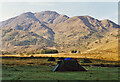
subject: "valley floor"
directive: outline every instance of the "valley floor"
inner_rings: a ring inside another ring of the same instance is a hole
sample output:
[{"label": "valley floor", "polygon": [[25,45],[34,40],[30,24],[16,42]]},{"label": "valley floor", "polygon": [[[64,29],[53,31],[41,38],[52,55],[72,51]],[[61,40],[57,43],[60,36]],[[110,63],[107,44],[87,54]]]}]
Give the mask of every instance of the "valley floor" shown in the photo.
[{"label": "valley floor", "polygon": [[117,67],[91,67],[84,66],[85,69],[87,69],[87,72],[54,72],[50,71],[52,70],[54,66],[51,67],[43,65],[34,66],[30,65],[22,66],[9,66],[3,65],[2,68],[2,80],[116,80],[120,79],[118,77],[119,72],[118,71],[119,68]]},{"label": "valley floor", "polygon": [[[76,72],[53,72],[52,70],[55,66],[57,63],[58,59],[56,57],[56,61],[48,61],[47,62],[48,58],[26,58],[28,59],[22,58],[23,59],[19,58],[14,58],[14,57],[12,58],[2,58],[2,78],[3,82],[5,80],[98,80],[96,81],[101,80],[116,80],[120,79],[118,74],[119,74],[120,70],[119,72],[120,67],[114,67],[116,66],[108,67],[110,66],[104,67],[98,66],[94,66],[94,64],[98,64],[98,65],[102,63],[103,64],[109,64],[109,65],[113,64],[115,65],[119,63],[115,62],[101,61],[96,60],[92,60],[92,63],[85,63],[87,64],[83,63],[83,64],[79,62],[79,61],[83,59],[78,59],[78,61],[87,71],[88,72],[81,72],[83,71],[79,72],[78,71]],[[49,65],[52,65],[52,67],[49,67]]]}]

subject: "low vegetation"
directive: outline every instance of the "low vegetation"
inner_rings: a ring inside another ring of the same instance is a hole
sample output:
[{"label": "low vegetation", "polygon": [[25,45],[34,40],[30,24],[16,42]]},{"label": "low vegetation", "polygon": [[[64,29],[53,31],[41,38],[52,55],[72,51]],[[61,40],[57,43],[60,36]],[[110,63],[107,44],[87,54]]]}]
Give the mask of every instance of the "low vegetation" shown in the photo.
[{"label": "low vegetation", "polygon": [[58,53],[58,50],[42,50],[38,51],[32,51],[24,53],[25,52],[18,52],[16,53],[15,51],[11,52],[4,51],[0,52],[2,55],[6,55],[19,54],[22,56],[22,55],[26,55],[39,54],[51,54]]},{"label": "low vegetation", "polygon": [[43,50],[42,49],[41,54],[49,54],[58,53],[58,50]]},{"label": "low vegetation", "polygon": [[[86,72],[53,72],[51,71],[54,67],[55,66],[57,61],[47,61],[48,58],[32,58],[32,59],[30,58],[26,59],[22,58],[24,59],[18,58],[3,58],[2,63],[2,79],[5,80],[98,80],[96,81],[101,80],[116,80],[120,79],[118,77],[118,72],[119,74],[118,69],[120,67],[107,67],[93,66],[89,66],[90,64],[86,64],[86,65],[82,63],[82,66],[88,71]],[[102,61],[96,61],[94,60],[92,64],[99,63],[104,62]],[[78,63],[80,60],[82,59],[78,59]],[[49,65],[52,65],[50,68]]]}]

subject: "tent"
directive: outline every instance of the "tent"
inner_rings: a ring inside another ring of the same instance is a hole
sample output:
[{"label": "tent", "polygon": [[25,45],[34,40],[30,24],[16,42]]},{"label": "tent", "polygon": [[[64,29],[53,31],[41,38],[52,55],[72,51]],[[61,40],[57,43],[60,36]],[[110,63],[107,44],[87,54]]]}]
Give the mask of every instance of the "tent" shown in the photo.
[{"label": "tent", "polygon": [[77,58],[72,59],[75,60],[77,61]]},{"label": "tent", "polygon": [[92,63],[92,61],[90,61],[90,60],[85,58],[83,61],[85,63]]},{"label": "tent", "polygon": [[65,58],[67,59],[63,59],[66,60],[72,60],[72,58]]},{"label": "tent", "polygon": [[29,57],[34,58],[34,56],[32,55]]},{"label": "tent", "polygon": [[54,72],[57,71],[87,71],[75,60],[65,60],[60,62],[53,68],[52,72],[53,70]]},{"label": "tent", "polygon": [[80,63],[84,63],[84,61],[80,61]]},{"label": "tent", "polygon": [[60,58],[57,59],[59,60],[64,60],[64,58],[62,57]]},{"label": "tent", "polygon": [[48,61],[56,61],[54,57],[50,57],[49,56]]}]

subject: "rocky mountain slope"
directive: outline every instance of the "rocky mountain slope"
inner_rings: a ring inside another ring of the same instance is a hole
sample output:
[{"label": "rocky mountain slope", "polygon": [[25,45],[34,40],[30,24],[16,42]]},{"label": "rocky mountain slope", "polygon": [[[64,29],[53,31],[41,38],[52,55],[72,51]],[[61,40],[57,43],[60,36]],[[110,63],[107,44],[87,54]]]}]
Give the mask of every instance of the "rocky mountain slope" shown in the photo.
[{"label": "rocky mountain slope", "polygon": [[[29,49],[34,51],[38,49],[39,50],[38,48],[52,48],[60,50],[58,51],[68,52],[72,50],[78,50],[83,51],[91,49],[97,44],[98,47],[100,44],[99,45],[96,41],[101,41],[106,42],[106,38],[108,41],[109,42],[110,42],[114,40],[117,40],[118,32],[118,28],[120,28],[120,26],[111,21],[107,19],[103,20],[99,20],[89,16],[79,16],[71,17],[71,18],[65,15],[58,14],[57,12],[53,11],[44,11],[42,12],[35,13],[29,12],[27,12],[15,17],[2,22],[2,26],[1,26],[3,30],[2,34],[3,42],[3,50],[8,50],[10,51],[15,49],[11,48],[12,47],[19,47],[16,51],[21,51],[25,50],[25,45],[26,46],[34,46],[35,48],[31,47],[33,48]],[[107,39],[112,37],[114,39]],[[93,42],[96,42],[95,45]],[[22,50],[22,47],[24,47],[24,48]]]},{"label": "rocky mountain slope", "polygon": [[94,41],[99,40],[105,37],[106,35],[107,34],[108,34],[115,30],[116,31],[116,35],[117,35],[118,25],[117,25],[111,21],[109,20],[103,20],[101,21],[93,18],[89,16],[75,16],[77,17],[73,17],[69,19],[64,22],[59,24],[53,29],[55,32],[55,42],[60,45],[61,45],[65,48],[66,46],[69,50],[72,46],[73,47],[77,49],[81,48],[80,50],[84,48],[86,49],[87,45],[88,47],[90,43]]}]

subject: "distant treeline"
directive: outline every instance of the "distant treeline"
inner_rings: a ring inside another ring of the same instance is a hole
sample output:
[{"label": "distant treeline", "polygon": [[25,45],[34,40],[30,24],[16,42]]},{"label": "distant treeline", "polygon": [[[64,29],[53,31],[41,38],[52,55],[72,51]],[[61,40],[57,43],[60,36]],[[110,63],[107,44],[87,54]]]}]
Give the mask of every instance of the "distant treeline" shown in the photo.
[{"label": "distant treeline", "polygon": [[42,50],[38,52],[34,52],[34,51],[24,53],[20,52],[16,53],[14,52],[10,52],[4,51],[0,52],[0,54],[5,55],[6,55],[10,54],[8,55],[13,54],[18,54],[22,55],[27,54],[25,55],[38,54],[51,54],[58,53],[58,50]]},{"label": "distant treeline", "polygon": [[42,49],[41,54],[49,54],[58,53],[58,50],[43,50]]},{"label": "distant treeline", "polygon": [[39,52],[29,52],[25,55],[34,54],[51,54],[58,53],[58,50],[42,50]]}]

